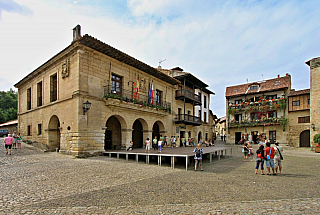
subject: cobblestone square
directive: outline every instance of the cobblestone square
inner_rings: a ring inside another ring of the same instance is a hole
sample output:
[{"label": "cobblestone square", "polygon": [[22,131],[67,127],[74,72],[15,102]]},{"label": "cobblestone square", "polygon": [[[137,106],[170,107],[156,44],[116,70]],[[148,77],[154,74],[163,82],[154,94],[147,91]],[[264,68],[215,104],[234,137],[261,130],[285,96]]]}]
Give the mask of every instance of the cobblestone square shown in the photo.
[{"label": "cobblestone square", "polygon": [[53,152],[45,153],[39,149],[23,143],[21,150],[13,150],[12,155],[6,155],[2,137],[0,143],[0,188],[1,192],[0,205],[0,214],[320,214],[320,154],[314,153],[308,148],[293,148],[284,146],[284,152],[283,171],[281,175],[273,176],[254,174],[255,158],[244,163],[240,145],[226,146],[233,149],[233,156],[228,156],[220,160],[216,159],[210,164],[208,160],[204,161],[204,171],[193,171],[193,164],[186,172],[183,165],[179,166],[175,169],[171,169],[170,165],[160,167],[155,164],[147,164],[130,160],[111,158],[104,156],[79,159]]}]

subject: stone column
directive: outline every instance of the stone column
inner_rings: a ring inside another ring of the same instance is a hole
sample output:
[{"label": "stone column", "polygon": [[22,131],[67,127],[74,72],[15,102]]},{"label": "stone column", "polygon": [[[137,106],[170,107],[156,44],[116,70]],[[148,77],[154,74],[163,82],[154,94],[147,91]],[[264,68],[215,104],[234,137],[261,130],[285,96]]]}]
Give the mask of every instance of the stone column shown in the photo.
[{"label": "stone column", "polygon": [[133,129],[122,129],[121,132],[121,148],[126,148],[130,145],[129,144],[132,139],[132,133]]},{"label": "stone column", "polygon": [[[306,64],[310,66],[310,139],[311,150],[314,150],[316,144],[314,143],[313,139],[314,135],[320,133],[320,57],[318,57],[306,62]],[[312,123],[313,125],[314,123],[314,129],[311,128]]]}]

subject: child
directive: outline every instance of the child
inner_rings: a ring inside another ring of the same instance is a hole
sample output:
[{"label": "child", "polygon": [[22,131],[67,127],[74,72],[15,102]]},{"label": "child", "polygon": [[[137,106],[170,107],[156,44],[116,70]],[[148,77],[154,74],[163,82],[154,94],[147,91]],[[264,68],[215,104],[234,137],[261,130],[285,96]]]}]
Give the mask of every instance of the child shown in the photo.
[{"label": "child", "polygon": [[162,148],[162,144],[163,142],[161,138],[160,139],[158,142],[158,152],[160,152],[161,154]]},{"label": "child", "polygon": [[194,156],[195,162],[195,171],[197,171],[197,166],[199,161],[200,165],[201,171],[203,171],[202,163],[202,159],[203,149],[201,148],[201,144],[198,144],[198,148],[197,146],[193,151],[195,154],[195,158]]}]

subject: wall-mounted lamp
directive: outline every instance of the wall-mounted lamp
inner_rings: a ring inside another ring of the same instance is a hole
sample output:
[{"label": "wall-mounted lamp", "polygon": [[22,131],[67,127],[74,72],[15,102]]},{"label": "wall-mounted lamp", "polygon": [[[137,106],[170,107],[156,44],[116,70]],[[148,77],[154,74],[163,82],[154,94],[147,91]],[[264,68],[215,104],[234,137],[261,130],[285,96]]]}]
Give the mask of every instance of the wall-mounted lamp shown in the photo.
[{"label": "wall-mounted lamp", "polygon": [[315,124],[314,125],[312,122],[311,127],[315,132]]},{"label": "wall-mounted lamp", "polygon": [[90,109],[91,105],[92,104],[88,101],[86,102],[84,102],[83,105],[83,115],[85,115],[85,111],[86,112]]}]

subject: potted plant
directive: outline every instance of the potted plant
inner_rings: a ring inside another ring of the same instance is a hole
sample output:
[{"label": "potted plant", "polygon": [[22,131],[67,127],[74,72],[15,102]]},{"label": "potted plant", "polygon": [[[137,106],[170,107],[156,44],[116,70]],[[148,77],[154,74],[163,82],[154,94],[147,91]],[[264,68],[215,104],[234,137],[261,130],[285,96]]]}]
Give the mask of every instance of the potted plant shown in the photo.
[{"label": "potted plant", "polygon": [[314,137],[314,143],[318,144],[315,146],[315,152],[318,153],[320,152],[320,132],[318,135],[317,133]]}]

